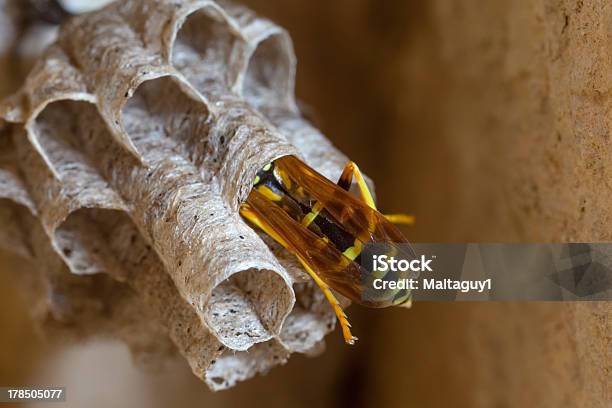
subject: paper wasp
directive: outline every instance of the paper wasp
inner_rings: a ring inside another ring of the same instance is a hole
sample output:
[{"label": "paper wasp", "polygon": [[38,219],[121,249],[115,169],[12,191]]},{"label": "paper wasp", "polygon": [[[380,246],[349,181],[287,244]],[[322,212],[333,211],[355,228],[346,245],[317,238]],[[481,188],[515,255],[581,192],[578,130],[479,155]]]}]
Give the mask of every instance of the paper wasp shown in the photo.
[{"label": "paper wasp", "polygon": [[[358,339],[351,334],[350,325],[342,308],[330,288],[357,303],[368,307],[409,306],[411,298],[409,290],[387,290],[371,296],[364,296],[367,286],[376,273],[369,268],[363,266],[360,257],[364,245],[372,243],[384,245],[385,252],[395,254],[409,248],[410,256],[415,256],[407,241],[393,223],[412,224],[413,218],[404,214],[384,215],[377,211],[372,195],[358,167],[352,161],[347,164],[336,185],[294,156],[284,156],[267,165],[256,174],[253,187],[246,201],[240,208],[240,214],[296,256],[306,271],[323,291],[336,314],[346,343],[353,344]],[[349,193],[354,177],[361,197]]]}]

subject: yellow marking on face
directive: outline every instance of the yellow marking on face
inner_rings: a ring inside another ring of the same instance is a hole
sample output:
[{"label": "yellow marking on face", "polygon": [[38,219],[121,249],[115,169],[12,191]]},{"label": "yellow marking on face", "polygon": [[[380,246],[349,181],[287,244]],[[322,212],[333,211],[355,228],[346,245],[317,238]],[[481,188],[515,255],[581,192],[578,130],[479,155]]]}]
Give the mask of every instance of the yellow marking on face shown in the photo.
[{"label": "yellow marking on face", "polygon": [[410,295],[409,298],[402,303],[397,305],[398,307],[407,308],[411,308],[412,304],[412,300]]},{"label": "yellow marking on face", "polygon": [[361,241],[355,239],[354,246],[350,247],[343,252],[343,255],[350,259],[351,260],[355,260],[362,250],[362,246]]},{"label": "yellow marking on face", "polygon": [[411,304],[405,305],[408,301],[409,304],[411,300],[411,292],[409,291],[407,291],[406,295],[393,301],[393,305],[406,307],[410,307],[410,305]]},{"label": "yellow marking on face", "polygon": [[263,167],[263,171],[269,171],[271,169],[272,165],[273,164],[269,163]]},{"label": "yellow marking on face", "polygon": [[282,200],[282,196],[281,196],[277,194],[268,187],[269,186],[262,185],[257,188],[257,190],[261,193],[267,198],[272,201],[278,201]]},{"label": "yellow marking on face", "polygon": [[254,179],[254,184],[258,184],[260,182],[260,178],[257,174]]}]

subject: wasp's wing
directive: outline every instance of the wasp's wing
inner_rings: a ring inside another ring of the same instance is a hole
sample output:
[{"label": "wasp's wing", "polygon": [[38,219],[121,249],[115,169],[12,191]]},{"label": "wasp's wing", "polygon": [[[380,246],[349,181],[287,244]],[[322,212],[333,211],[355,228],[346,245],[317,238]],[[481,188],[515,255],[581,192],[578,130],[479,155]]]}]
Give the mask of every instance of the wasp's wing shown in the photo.
[{"label": "wasp's wing", "polygon": [[361,275],[359,266],[346,257],[328,242],[311,231],[287,215],[280,207],[266,199],[258,190],[252,190],[241,210],[241,214],[255,224],[291,252],[324,282],[338,292],[356,302],[361,303]]},{"label": "wasp's wing", "polygon": [[[295,183],[307,191],[310,196],[322,204],[325,210],[349,233],[364,243],[400,243],[409,244],[401,232],[382,214],[369,206],[364,202],[324,177],[294,156],[285,156],[275,161],[276,165]],[[412,249],[406,245],[410,255],[414,255]]]}]

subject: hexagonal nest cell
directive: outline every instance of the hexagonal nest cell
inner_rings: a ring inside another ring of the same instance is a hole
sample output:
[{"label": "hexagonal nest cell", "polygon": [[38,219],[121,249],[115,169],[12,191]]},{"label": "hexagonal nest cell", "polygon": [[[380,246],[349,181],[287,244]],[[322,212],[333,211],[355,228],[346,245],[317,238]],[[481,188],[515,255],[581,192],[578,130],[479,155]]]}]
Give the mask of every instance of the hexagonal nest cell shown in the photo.
[{"label": "hexagonal nest cell", "polygon": [[248,194],[256,171],[270,161],[287,154],[297,155],[328,177],[337,177],[347,159],[299,115],[293,92],[295,64],[291,41],[285,30],[243,8],[226,2],[177,0],[171,1],[119,1],[100,11],[74,18],[61,28],[58,38],[40,57],[19,92],[2,102],[0,113],[0,245],[34,261],[40,271],[36,315],[50,336],[78,338],[103,334],[124,339],[139,361],[179,353],[188,361],[194,373],[214,390],[224,389],[286,361],[292,352],[311,354],[321,351],[324,336],[333,329],[335,316],[292,257],[248,226],[237,213]]}]

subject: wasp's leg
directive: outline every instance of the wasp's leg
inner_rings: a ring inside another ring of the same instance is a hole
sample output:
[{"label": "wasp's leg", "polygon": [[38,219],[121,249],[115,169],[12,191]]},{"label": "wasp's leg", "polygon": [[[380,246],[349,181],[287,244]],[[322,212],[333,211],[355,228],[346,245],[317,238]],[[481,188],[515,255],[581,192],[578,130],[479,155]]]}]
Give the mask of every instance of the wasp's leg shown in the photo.
[{"label": "wasp's leg", "polygon": [[352,345],[359,339],[352,335],[350,328],[351,326],[341,306],[329,287],[299,256],[298,259],[307,272],[324,293],[328,301],[331,305],[337,317],[342,330],[345,343]]},{"label": "wasp's leg", "polygon": [[[337,184],[346,191],[350,190],[350,188],[354,177],[355,178],[362,198],[371,208],[376,209],[375,202],[364,178],[357,165],[350,160],[345,167],[341,176]],[[415,220],[414,216],[403,214],[390,214],[385,216],[388,220],[395,224],[412,225],[414,224]]]},{"label": "wasp's leg", "polygon": [[[364,178],[357,165],[353,161],[349,161],[346,165],[337,183],[338,186],[347,191],[349,191],[354,177],[357,181],[357,183],[362,200],[371,208],[376,209],[375,202]],[[311,224],[318,215],[322,208],[322,206],[317,202],[313,207],[310,213],[305,216],[302,221],[302,224],[307,227]]]},{"label": "wasp's leg", "polygon": [[363,200],[369,206],[374,209],[376,209],[375,203],[371,193],[363,176],[357,165],[353,162],[349,161],[346,165],[339,179],[337,184],[346,191],[350,190],[351,185],[354,177],[356,179],[360,194]]},{"label": "wasp's leg", "polygon": [[250,222],[255,225],[271,237],[277,242],[284,247],[288,249],[288,244],[271,228],[270,228],[260,220],[259,216],[254,212],[248,204],[243,204],[240,209],[240,214]]},{"label": "wasp's leg", "polygon": [[401,214],[385,214],[384,216],[391,222],[395,224],[409,225],[413,225],[415,222],[415,217],[411,215]]},{"label": "wasp's leg", "polygon": [[[326,283],[322,281],[316,273],[309,267],[305,261],[295,254],[298,259],[307,272],[324,293],[328,301],[331,305],[340,323],[344,339],[347,344],[354,344],[358,337],[353,336],[350,330],[350,324],[342,308]],[[243,204],[240,209],[240,214],[267,234],[286,249],[293,253],[286,241],[279,236],[275,231],[263,222],[255,212],[251,208],[248,204]]]}]

